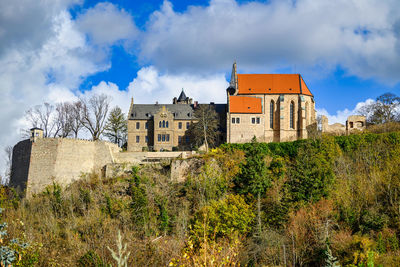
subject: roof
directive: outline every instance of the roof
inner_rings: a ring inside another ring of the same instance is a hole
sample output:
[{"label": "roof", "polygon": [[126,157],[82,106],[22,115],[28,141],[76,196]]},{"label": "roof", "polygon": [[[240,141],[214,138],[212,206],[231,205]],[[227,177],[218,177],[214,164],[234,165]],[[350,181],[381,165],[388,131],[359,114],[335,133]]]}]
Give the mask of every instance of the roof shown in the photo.
[{"label": "roof", "polygon": [[[129,119],[134,120],[148,120],[152,119],[154,114],[158,113],[162,106],[165,106],[167,110],[174,114],[175,114],[174,119],[181,120],[193,120],[194,106],[193,104],[133,104],[131,108],[131,114],[129,114]],[[226,104],[213,104],[217,113],[224,113],[225,111]]]},{"label": "roof", "polygon": [[262,107],[261,98],[257,97],[234,96],[229,96],[229,100],[230,110],[229,108],[230,113],[240,113],[257,114],[262,113]]},{"label": "roof", "polygon": [[182,91],[179,97],[178,96],[178,101],[184,101],[188,98],[187,97],[184,92],[182,88]]},{"label": "roof", "polygon": [[300,74],[238,74],[238,94],[301,94],[306,95],[313,96],[304,81]]}]

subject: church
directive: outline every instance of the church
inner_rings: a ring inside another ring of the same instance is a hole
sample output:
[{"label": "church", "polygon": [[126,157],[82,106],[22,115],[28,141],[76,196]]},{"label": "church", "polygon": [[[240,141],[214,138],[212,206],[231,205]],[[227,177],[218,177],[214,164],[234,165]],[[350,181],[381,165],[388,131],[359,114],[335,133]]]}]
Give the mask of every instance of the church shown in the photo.
[{"label": "church", "polygon": [[[316,127],[316,117],[314,97],[300,74],[237,74],[237,64],[234,62],[229,86],[226,90],[228,102],[220,104],[212,103],[201,105],[208,105],[217,112],[220,124],[220,141],[230,143],[249,143],[254,136],[261,142],[281,142],[307,138],[310,131]],[[197,122],[193,111],[199,106],[198,102],[187,97],[183,89],[178,98],[174,97],[171,104],[135,104],[132,98],[128,118],[128,151],[144,151],[151,150],[158,151],[180,149],[192,150],[190,138],[187,133],[190,124]]]}]

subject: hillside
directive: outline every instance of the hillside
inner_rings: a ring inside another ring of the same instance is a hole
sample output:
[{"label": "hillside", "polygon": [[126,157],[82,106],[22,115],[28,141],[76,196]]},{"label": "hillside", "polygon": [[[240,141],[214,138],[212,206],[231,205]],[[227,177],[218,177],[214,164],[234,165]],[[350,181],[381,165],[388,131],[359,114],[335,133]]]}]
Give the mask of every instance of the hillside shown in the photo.
[{"label": "hillside", "polygon": [[[117,266],[116,261],[110,250],[117,251],[117,237],[120,230],[122,244],[126,244],[126,253],[129,266],[230,266],[234,265],[265,266],[334,266],[335,261],[342,266],[363,266],[373,263],[377,266],[396,266],[400,260],[399,239],[400,229],[400,132],[380,134],[365,134],[305,140],[283,143],[272,143],[226,144],[197,159],[185,183],[172,183],[169,179],[169,165],[149,165],[141,167],[133,167],[131,172],[123,176],[102,180],[94,175],[87,175],[64,190],[55,184],[31,199],[19,199],[14,191],[5,187],[1,188],[0,204],[3,209],[2,222],[7,222],[2,227],[2,244],[15,252],[14,266]],[[17,237],[19,242],[10,242]]]}]

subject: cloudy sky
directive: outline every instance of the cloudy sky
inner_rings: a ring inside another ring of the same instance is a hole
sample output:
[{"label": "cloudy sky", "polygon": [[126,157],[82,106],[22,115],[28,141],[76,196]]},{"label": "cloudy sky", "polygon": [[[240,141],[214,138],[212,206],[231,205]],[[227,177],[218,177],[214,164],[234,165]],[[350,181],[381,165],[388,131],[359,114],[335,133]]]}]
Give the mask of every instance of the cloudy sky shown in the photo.
[{"label": "cloudy sky", "polygon": [[279,0],[264,1],[232,0],[191,1],[177,0],[149,0],[145,1],[123,0],[106,2],[77,0],[1,0],[0,5],[0,117],[2,124],[0,131],[0,148],[15,144],[20,138],[20,129],[26,126],[23,113],[31,107],[40,103],[72,100],[81,95],[103,92],[112,95],[114,104],[127,111],[132,95],[137,103],[170,102],[173,96],[177,96],[183,87],[188,95],[201,102],[225,102],[225,90],[233,61],[237,60],[239,73],[300,73],[315,96],[317,111],[330,117],[331,122],[343,122],[345,118],[364,102],[386,92],[400,94],[400,6],[397,0]]}]

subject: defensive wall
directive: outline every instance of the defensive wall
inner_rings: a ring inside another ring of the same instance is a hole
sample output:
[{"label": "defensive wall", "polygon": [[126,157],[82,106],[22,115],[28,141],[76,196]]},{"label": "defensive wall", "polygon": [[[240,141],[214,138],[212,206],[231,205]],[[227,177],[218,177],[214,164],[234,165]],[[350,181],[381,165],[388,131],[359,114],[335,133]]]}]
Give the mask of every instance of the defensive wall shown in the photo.
[{"label": "defensive wall", "polygon": [[84,173],[96,172],[100,174],[103,167],[108,163],[114,161],[114,154],[118,153],[120,149],[117,145],[102,141],[94,141],[70,139],[58,138],[41,138],[34,141],[26,140],[20,142],[14,147],[13,152],[12,167],[10,185],[22,190],[26,190],[26,195],[30,196],[43,190],[47,186],[55,182],[64,186],[79,178]]},{"label": "defensive wall", "polygon": [[103,141],[95,141],[61,138],[38,138],[34,140],[25,140],[16,144],[13,149],[12,168],[11,173],[10,186],[18,188],[22,191],[26,190],[26,196],[31,196],[42,191],[47,186],[55,183],[65,186],[80,178],[85,173],[96,173],[102,177],[107,177],[116,174],[115,170],[125,171],[133,165],[143,164],[157,162],[179,158],[183,159],[190,156],[195,152],[121,152],[121,149],[115,144]]}]

